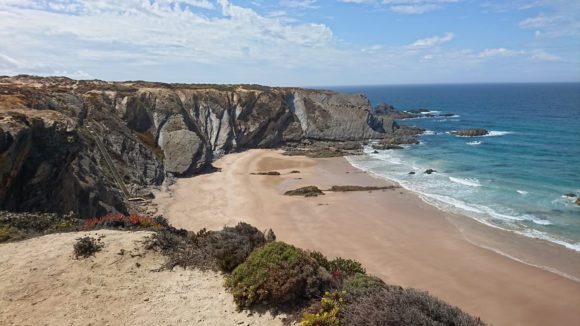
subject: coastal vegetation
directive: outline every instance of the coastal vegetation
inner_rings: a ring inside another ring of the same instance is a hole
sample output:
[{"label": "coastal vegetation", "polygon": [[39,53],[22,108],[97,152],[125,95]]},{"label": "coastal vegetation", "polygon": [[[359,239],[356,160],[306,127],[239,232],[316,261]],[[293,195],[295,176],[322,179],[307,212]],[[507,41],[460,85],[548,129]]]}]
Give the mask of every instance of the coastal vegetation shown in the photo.
[{"label": "coastal vegetation", "polygon": [[[167,258],[159,270],[172,270],[177,267],[220,271],[226,274],[225,287],[232,295],[239,310],[269,309],[274,312],[285,311],[289,316],[286,320],[287,324],[315,325],[484,325],[481,321],[421,291],[386,284],[381,279],[367,274],[360,262],[339,257],[330,260],[318,251],[307,251],[277,240],[273,230],[263,232],[245,222],[217,231],[202,230],[195,232],[174,228],[161,216],[153,218],[136,215],[109,214],[102,217],[83,220],[70,216],[60,217],[54,214],[24,214],[0,212],[2,229],[16,229],[20,236],[7,239],[13,241],[51,233],[112,229],[130,231],[153,231],[152,235],[143,245],[145,250],[159,251]],[[77,239],[73,246],[74,259],[83,259],[98,255],[105,245],[103,238],[86,236]]]},{"label": "coastal vegetation", "polygon": [[80,258],[87,258],[94,255],[104,247],[104,245],[101,241],[101,238],[97,238],[86,236],[77,239],[77,241],[73,246],[75,258],[79,259]]}]

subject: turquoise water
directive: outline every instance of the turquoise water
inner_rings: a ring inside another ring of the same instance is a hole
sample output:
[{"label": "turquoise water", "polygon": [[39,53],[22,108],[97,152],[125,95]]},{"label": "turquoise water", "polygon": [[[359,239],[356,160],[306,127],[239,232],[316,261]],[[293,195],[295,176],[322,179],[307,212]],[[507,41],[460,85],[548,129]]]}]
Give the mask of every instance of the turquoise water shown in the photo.
[{"label": "turquoise water", "polygon": [[[414,125],[428,130],[420,139],[421,143],[402,150],[388,150],[373,154],[371,149],[366,150],[367,155],[349,158],[353,165],[398,182],[403,186],[420,194],[423,199],[443,209],[463,214],[486,224],[554,242],[580,252],[580,206],[574,205],[574,199],[562,197],[567,193],[580,194],[580,83],[566,84],[510,84],[348,87],[333,88],[338,91],[362,93],[368,96],[374,106],[383,101],[401,109],[425,108],[430,110],[457,114],[451,117],[424,118],[400,121],[400,124]],[[463,128],[484,128],[492,131],[490,136],[466,138],[449,135],[449,131]],[[436,169],[437,173],[430,175],[422,173],[427,168]]]}]

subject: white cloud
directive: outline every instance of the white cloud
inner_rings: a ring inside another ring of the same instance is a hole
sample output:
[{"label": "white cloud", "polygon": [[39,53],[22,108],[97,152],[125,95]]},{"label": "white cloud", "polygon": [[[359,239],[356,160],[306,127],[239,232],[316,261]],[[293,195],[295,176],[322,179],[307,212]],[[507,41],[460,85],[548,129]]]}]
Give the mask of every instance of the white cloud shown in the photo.
[{"label": "white cloud", "polygon": [[450,32],[446,33],[442,36],[435,36],[427,38],[417,40],[408,46],[410,48],[423,48],[436,46],[445,43],[452,41],[454,38],[454,34]]},{"label": "white cloud", "polygon": [[421,5],[399,5],[393,6],[392,5],[391,10],[397,13],[406,14],[421,14],[435,10],[439,8],[439,6],[431,4],[423,4]]},{"label": "white cloud", "polygon": [[549,37],[580,36],[580,20],[577,18],[580,17],[580,1],[572,0],[538,0],[535,4],[536,7],[542,9],[541,13],[531,16],[520,21],[518,25],[520,28],[533,30],[536,36]]},{"label": "white cloud", "polygon": [[366,53],[368,53],[373,54],[378,52],[384,49],[384,46],[380,45],[371,45],[373,46],[366,47],[361,49],[361,52]]},{"label": "white cloud", "polygon": [[206,6],[204,1],[174,1],[160,0],[153,2],[137,0],[118,1],[114,0],[89,0],[55,1],[50,3],[67,5],[63,7],[44,8],[31,4],[17,6],[2,0],[0,10],[0,51],[14,58],[29,57],[30,61],[41,63],[56,70],[70,70],[75,63],[81,66],[89,62],[123,62],[130,64],[161,62],[180,62],[210,64],[222,64],[235,62],[256,63],[268,63],[275,66],[293,67],[316,64],[324,64],[340,56],[331,30],[323,24],[293,23],[280,18],[263,16],[250,9],[235,5],[227,0],[218,0],[219,10],[216,17],[209,17],[191,10],[186,5]]},{"label": "white cloud", "polygon": [[[569,62],[546,52],[539,45],[526,51],[491,47],[482,51],[442,46],[454,40],[454,33],[448,33],[419,39],[409,44],[388,44],[390,33],[385,33],[386,42],[366,43],[362,40],[340,40],[325,24],[305,23],[299,20],[302,16],[294,10],[324,3],[320,1],[300,1],[305,7],[279,7],[259,2],[252,9],[224,0],[185,0],[181,1],[159,0],[0,0],[0,75],[24,73],[42,75],[61,74],[76,78],[127,79],[145,79],[165,81],[202,82],[254,82],[270,84],[289,83],[308,85],[340,83],[360,83],[381,82],[381,78],[388,78],[388,82],[429,82],[432,76],[444,76],[450,71],[458,71],[508,62],[510,67],[518,64],[563,66]],[[391,10],[393,6],[433,4],[442,6],[455,1],[434,1],[406,0],[391,1],[341,0],[345,2],[382,5]]]},{"label": "white cloud", "polygon": [[303,9],[311,9],[318,8],[317,4],[316,6],[317,0],[280,0],[280,4],[286,7],[292,8]]},{"label": "white cloud", "polygon": [[460,0],[340,0],[338,1],[344,3],[382,5],[386,6],[393,12],[401,14],[421,14],[433,11],[442,8],[446,5],[462,1]]},{"label": "white cloud", "polygon": [[543,50],[535,50],[531,52],[531,58],[534,60],[541,61],[556,62],[560,62],[564,61],[558,56],[551,54],[548,53]]},{"label": "white cloud", "polygon": [[339,0],[339,2],[346,3],[363,4],[375,3],[377,1],[375,0]]},{"label": "white cloud", "polygon": [[483,58],[502,57],[513,56],[517,54],[517,52],[515,51],[504,48],[493,48],[489,49],[486,49],[479,53],[478,56],[479,58]]}]

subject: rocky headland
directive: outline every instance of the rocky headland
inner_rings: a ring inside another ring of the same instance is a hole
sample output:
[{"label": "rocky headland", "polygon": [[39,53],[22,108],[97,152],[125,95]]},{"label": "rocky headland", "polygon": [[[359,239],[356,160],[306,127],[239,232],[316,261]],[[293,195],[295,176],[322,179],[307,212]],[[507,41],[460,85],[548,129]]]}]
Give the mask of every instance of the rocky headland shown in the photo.
[{"label": "rocky headland", "polygon": [[415,136],[421,133],[419,129],[398,125],[395,120],[407,115],[393,108],[380,115],[375,115],[368,99],[362,95],[336,93],[331,91],[267,87],[255,85],[202,85],[168,84],[138,81],[130,82],[79,81],[61,77],[0,77],[0,209],[12,211],[40,211],[58,213],[73,212],[85,217],[102,215],[111,212],[129,213],[133,204],[150,199],[149,188],[178,177],[200,173],[211,167],[212,160],[227,153],[253,148],[267,148],[286,147],[290,154],[309,154],[315,157],[348,155],[360,152],[362,143],[369,140],[378,140],[386,146],[415,142]]}]

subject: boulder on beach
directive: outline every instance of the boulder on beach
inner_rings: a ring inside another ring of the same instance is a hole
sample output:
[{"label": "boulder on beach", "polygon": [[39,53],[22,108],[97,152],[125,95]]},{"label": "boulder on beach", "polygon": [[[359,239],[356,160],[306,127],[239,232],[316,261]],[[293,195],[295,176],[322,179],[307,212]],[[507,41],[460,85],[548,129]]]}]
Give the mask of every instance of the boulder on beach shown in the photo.
[{"label": "boulder on beach", "polygon": [[464,129],[450,132],[451,134],[459,136],[472,137],[483,136],[489,134],[489,131],[485,129],[475,129],[471,128],[473,129]]},{"label": "boulder on beach", "polygon": [[290,196],[298,196],[311,197],[315,197],[320,195],[324,195],[324,192],[319,189],[318,187],[314,186],[306,186],[294,190],[290,190],[285,192],[284,194]]},{"label": "boulder on beach", "polygon": [[437,172],[436,170],[432,169],[428,169],[423,173],[430,174]]}]

